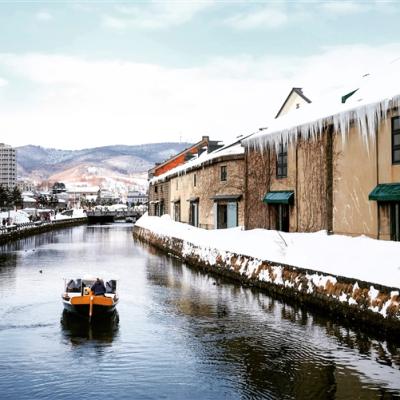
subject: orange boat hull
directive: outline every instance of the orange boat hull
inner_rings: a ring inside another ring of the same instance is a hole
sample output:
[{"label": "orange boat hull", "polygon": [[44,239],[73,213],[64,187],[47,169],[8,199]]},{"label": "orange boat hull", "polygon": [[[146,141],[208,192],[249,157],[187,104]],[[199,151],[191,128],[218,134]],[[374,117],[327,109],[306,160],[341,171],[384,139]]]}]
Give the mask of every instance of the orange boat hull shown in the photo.
[{"label": "orange boat hull", "polygon": [[67,311],[81,315],[90,318],[100,316],[112,313],[115,311],[116,306],[119,299],[105,296],[97,296],[90,294],[91,295],[75,296],[69,299],[63,298],[63,303],[64,307]]}]

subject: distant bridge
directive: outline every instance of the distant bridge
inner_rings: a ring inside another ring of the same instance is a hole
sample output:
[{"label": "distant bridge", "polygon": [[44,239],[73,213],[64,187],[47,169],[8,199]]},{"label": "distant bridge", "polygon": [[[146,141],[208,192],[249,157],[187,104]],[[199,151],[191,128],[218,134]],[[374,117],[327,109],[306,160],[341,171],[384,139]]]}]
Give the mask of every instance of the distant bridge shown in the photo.
[{"label": "distant bridge", "polygon": [[87,211],[86,213],[89,223],[109,222],[113,222],[116,220],[130,220],[134,222],[143,214],[140,212],[131,210],[121,211],[101,211],[97,210],[95,211]]}]

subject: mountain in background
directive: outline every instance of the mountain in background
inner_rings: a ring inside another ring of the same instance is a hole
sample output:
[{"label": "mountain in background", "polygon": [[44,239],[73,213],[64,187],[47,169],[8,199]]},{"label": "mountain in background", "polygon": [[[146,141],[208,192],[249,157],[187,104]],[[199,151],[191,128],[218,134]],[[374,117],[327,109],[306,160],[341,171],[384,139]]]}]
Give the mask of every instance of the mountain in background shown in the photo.
[{"label": "mountain in background", "polygon": [[190,143],[167,142],[163,143],[137,145],[133,146],[119,145],[108,146],[78,150],[61,150],[31,145],[17,147],[18,176],[24,180],[28,180],[38,183],[45,181],[59,181],[68,184],[85,184],[94,185],[113,190],[118,190],[122,188],[135,186],[140,189],[147,187],[147,171],[157,162],[161,162],[178,153],[191,145]]}]

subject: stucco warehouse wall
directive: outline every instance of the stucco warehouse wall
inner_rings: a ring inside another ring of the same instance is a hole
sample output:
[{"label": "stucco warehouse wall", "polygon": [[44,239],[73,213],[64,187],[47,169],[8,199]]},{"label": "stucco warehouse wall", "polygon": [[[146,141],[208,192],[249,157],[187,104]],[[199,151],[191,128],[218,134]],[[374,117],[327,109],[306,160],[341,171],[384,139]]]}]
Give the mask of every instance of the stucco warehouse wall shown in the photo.
[{"label": "stucco warehouse wall", "polygon": [[376,145],[372,140],[365,143],[357,128],[352,127],[344,142],[339,134],[335,136],[335,146],[336,152],[340,154],[337,160],[337,169],[335,174],[333,195],[334,199],[333,220],[333,229],[335,233],[360,235],[363,234],[377,238],[377,203],[368,199],[369,193],[373,190],[377,183],[376,152]]},{"label": "stucco warehouse wall", "polygon": [[395,114],[390,114],[380,124],[377,129],[377,138],[363,138],[356,127],[352,127],[344,141],[340,135],[335,136],[335,151],[338,155],[336,165],[334,184],[334,232],[339,233],[355,235],[363,234],[375,238],[390,239],[389,212],[387,205],[378,206],[378,202],[369,200],[368,196],[377,185],[383,183],[400,183],[400,165],[392,165],[392,150],[391,117],[398,115],[397,111]]},{"label": "stucco warehouse wall", "polygon": [[348,321],[363,323],[376,331],[398,335],[400,331],[400,295],[397,289],[318,272],[293,266],[274,263],[266,260],[261,260],[250,257],[210,248],[201,248],[183,240],[167,236],[160,236],[149,230],[135,226],[133,232],[135,238],[149,243],[162,250],[179,257],[183,261],[211,272],[229,277],[248,285],[256,286],[282,297],[290,299],[302,304],[312,305],[336,315],[343,317]]}]

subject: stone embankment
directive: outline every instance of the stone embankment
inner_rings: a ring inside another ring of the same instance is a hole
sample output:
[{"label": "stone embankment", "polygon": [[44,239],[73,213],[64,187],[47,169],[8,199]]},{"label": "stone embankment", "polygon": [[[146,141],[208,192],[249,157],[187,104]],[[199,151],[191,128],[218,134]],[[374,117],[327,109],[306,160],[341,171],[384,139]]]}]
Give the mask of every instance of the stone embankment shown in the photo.
[{"label": "stone embankment", "polygon": [[26,237],[46,232],[57,229],[69,227],[87,223],[87,217],[83,217],[81,218],[72,218],[60,220],[56,220],[47,222],[43,222],[25,223],[12,225],[10,226],[0,227],[0,245],[16,240]]},{"label": "stone embankment", "polygon": [[216,249],[196,246],[183,240],[172,237],[159,235],[145,228],[135,226],[133,232],[134,238],[146,242],[164,251],[172,254],[191,265],[196,266],[211,272],[237,280],[246,285],[256,286],[282,298],[317,308],[326,312],[334,318],[339,317],[342,322],[360,325],[365,329],[377,333],[396,336],[400,333],[400,298],[399,289],[339,276],[332,275],[316,271],[268,261]]}]

